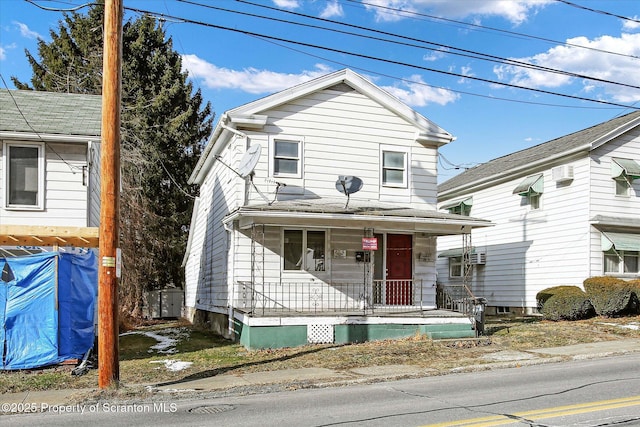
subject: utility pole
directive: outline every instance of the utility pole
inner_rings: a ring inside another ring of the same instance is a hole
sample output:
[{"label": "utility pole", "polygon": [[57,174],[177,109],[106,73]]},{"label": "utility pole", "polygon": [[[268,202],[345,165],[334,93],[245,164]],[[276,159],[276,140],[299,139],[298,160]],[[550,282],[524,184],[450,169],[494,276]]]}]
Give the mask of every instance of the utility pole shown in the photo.
[{"label": "utility pole", "polygon": [[118,247],[119,237],[119,199],[120,177],[120,127],[122,39],[123,0],[104,0],[104,34],[102,100],[101,147],[101,205],[99,235],[98,304],[98,384],[101,389],[118,385],[119,378],[118,319],[118,291],[120,260]]}]

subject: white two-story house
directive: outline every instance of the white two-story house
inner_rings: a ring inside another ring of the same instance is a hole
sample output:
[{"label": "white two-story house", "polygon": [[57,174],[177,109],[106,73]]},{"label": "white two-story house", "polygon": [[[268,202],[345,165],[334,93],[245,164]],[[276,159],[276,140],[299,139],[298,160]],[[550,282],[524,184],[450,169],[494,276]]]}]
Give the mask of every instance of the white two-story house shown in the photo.
[{"label": "white two-story house", "polygon": [[223,113],[189,181],[200,186],[200,195],[195,204],[185,261],[185,316],[191,320],[208,322],[219,332],[235,338],[250,348],[291,346],[313,342],[351,342],[424,333],[435,336],[474,336],[468,318],[436,311],[436,237],[443,235],[469,233],[472,228],[491,225],[488,221],[436,211],[437,148],[454,140],[453,136],[366,79],[346,68]]},{"label": "white two-story house", "polygon": [[475,295],[488,299],[488,312],[507,313],[533,313],[537,312],[536,293],[548,287],[562,285],[582,286],[584,280],[590,276],[611,275],[623,278],[640,278],[640,112],[636,111],[597,125],[479,165],[439,185],[439,207],[442,212],[453,212],[485,218],[496,225],[491,228],[474,230],[471,235],[471,250],[467,251],[469,262],[464,263],[460,240],[444,237],[438,239],[438,282],[445,286],[463,282],[466,273],[468,284]]},{"label": "white two-story house", "polygon": [[99,171],[101,120],[101,96],[20,90],[0,90],[0,256],[17,256],[41,251],[42,247],[97,247],[100,209]]}]

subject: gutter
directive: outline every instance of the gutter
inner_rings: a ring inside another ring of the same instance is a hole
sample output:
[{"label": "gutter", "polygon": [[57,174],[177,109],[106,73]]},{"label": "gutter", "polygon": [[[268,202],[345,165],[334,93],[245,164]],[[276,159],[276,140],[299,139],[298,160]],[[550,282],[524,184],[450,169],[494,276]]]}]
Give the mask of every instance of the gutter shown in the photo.
[{"label": "gutter", "polygon": [[0,131],[0,139],[12,139],[27,141],[61,142],[68,142],[85,143],[89,140],[99,140],[101,139],[100,135],[74,135],[52,134],[42,134],[18,132],[14,132]]}]

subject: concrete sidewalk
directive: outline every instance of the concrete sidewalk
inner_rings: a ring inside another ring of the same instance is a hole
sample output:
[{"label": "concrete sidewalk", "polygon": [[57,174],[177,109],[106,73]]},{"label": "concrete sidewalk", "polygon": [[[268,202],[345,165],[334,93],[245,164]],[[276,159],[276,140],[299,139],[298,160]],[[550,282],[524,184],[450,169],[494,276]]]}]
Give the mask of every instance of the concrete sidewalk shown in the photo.
[{"label": "concrete sidewalk", "polygon": [[[146,386],[151,391],[157,393],[175,394],[193,392],[206,392],[232,389],[238,387],[257,387],[278,384],[305,384],[319,387],[334,384],[340,384],[377,381],[433,375],[435,370],[409,365],[387,365],[356,368],[344,371],[321,368],[308,368],[239,374],[229,373],[206,378],[151,385]],[[580,344],[561,347],[534,349],[526,351],[506,351],[487,354],[484,358],[485,363],[452,369],[451,372],[457,372],[556,362],[564,360],[593,358],[626,353],[640,352],[640,339],[628,339],[624,340]],[[77,397],[94,390],[60,390],[25,392],[1,395],[0,400],[1,404],[24,403],[53,406],[72,405],[78,403]]]}]

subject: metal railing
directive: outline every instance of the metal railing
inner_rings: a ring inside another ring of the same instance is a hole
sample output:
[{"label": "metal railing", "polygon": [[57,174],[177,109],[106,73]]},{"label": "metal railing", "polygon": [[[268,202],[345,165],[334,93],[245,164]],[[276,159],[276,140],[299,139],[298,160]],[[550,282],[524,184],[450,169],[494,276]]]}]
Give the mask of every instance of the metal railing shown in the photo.
[{"label": "metal railing", "polygon": [[238,282],[235,291],[234,308],[239,309],[251,314],[264,315],[282,313],[355,313],[370,314],[376,312],[384,313],[422,310],[423,292],[422,280],[375,280],[371,286],[364,283],[350,282],[327,283],[321,282],[268,282],[262,283]]},{"label": "metal railing", "polygon": [[438,308],[462,313],[466,315],[472,314],[473,310],[473,302],[476,298],[475,297],[467,286],[463,284],[458,285],[438,285],[437,300],[437,304]]}]

